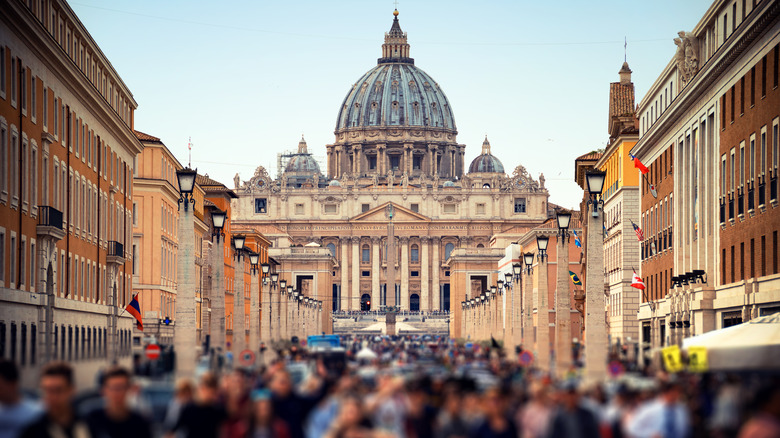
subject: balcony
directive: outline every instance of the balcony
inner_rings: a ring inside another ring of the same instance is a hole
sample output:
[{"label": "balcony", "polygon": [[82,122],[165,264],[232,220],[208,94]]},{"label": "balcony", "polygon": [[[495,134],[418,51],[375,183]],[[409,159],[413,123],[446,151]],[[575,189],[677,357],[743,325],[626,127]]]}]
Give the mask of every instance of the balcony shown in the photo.
[{"label": "balcony", "polygon": [[107,258],[107,264],[113,264],[120,265],[124,263],[124,248],[122,243],[115,241],[108,241]]},{"label": "balcony", "polygon": [[62,239],[65,235],[65,231],[63,227],[63,213],[60,211],[50,206],[39,206],[38,224],[36,228],[36,233],[39,238],[47,237],[51,237],[58,241]]}]

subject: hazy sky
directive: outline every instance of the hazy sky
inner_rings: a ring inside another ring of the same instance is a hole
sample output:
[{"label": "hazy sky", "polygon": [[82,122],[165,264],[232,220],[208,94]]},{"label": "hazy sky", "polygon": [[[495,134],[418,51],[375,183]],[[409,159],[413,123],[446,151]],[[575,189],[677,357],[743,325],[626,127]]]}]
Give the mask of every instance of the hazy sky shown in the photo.
[{"label": "hazy sky", "polygon": [[[185,166],[188,138],[193,138],[192,166],[231,187],[235,172],[249,180],[258,164],[276,174],[276,153],[295,149],[302,133],[313,155],[325,156],[325,145],[333,142],[336,117],[344,97],[361,75],[376,65],[384,35],[392,23],[393,2],[369,0],[331,1],[241,1],[78,0],[69,3],[130,89],[139,105],[135,115],[135,129],[160,137]],[[608,83],[617,81],[624,54],[624,36],[628,42],[628,58],[639,101],[675,53],[673,39],[679,30],[692,30],[711,3],[701,0],[607,1],[485,1],[399,0],[400,23],[408,38],[415,64],[434,78],[448,97],[457,123],[459,143],[466,144],[467,164],[479,153],[485,134],[509,174],[520,163],[536,178],[543,171],[553,202],[569,207],[577,205],[583,194],[573,180],[574,159],[607,143]]]}]

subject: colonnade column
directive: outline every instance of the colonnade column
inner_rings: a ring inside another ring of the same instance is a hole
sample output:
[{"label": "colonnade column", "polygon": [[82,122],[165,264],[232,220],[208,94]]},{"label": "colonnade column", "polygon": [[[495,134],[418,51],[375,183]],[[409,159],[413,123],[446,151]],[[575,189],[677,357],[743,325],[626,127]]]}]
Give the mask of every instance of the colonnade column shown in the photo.
[{"label": "colonnade column", "polygon": [[533,294],[533,277],[530,268],[526,268],[522,286],[522,302],[523,310],[522,325],[523,323],[522,340],[523,348],[527,350],[533,351],[533,346],[535,341],[533,327],[534,327],[532,318],[534,305]]},{"label": "colonnade column", "polygon": [[[250,286],[249,290],[250,298],[249,327],[249,343],[248,348],[256,354],[259,352],[260,320],[260,305],[259,301],[261,292],[258,288],[258,279],[263,276],[259,268],[254,268],[250,274]],[[265,288],[262,285],[261,290]]]},{"label": "colonnade column", "polygon": [[568,267],[569,263],[568,244],[568,237],[563,237],[559,236],[560,243],[557,249],[558,253],[557,262],[557,284],[555,308],[556,312],[556,345],[555,349],[556,367],[556,373],[557,377],[561,378],[565,377],[572,365],[572,345],[571,324],[570,301],[570,280]]},{"label": "colonnade column", "polygon": [[371,310],[379,309],[380,303],[380,274],[381,270],[380,259],[380,248],[381,238],[378,236],[372,236],[371,240],[372,244],[372,253],[371,257],[372,263],[372,272],[371,303]]},{"label": "colonnade column", "polygon": [[430,278],[429,273],[431,269],[429,257],[429,250],[430,238],[427,236],[421,236],[420,240],[421,262],[421,281],[420,304],[420,311],[430,311],[429,300],[429,280]]},{"label": "colonnade column", "polygon": [[260,305],[261,307],[260,340],[268,345],[270,344],[271,338],[271,288],[270,281],[266,279],[261,285],[261,290],[262,292]]},{"label": "colonnade column", "polygon": [[348,271],[349,263],[349,247],[350,237],[340,237],[341,245],[341,250],[339,262],[339,265],[341,273],[341,281],[339,291],[340,297],[339,310],[345,311],[349,309],[348,303],[349,287],[349,269]]},{"label": "colonnade column", "polygon": [[216,242],[212,247],[210,255],[211,256],[212,276],[211,300],[212,308],[211,343],[217,354],[225,354],[226,350],[225,345],[226,330],[225,311],[225,288],[224,265],[224,243],[217,234]]},{"label": "colonnade column", "polygon": [[401,301],[400,305],[403,310],[410,310],[409,289],[409,237],[405,236],[400,236],[401,246],[401,284],[400,289]]},{"label": "colonnade column", "polygon": [[245,307],[244,290],[245,286],[244,265],[245,261],[241,255],[236,262],[234,285],[233,320],[233,335],[232,350],[236,358],[246,347],[245,312]]},{"label": "colonnade column", "polygon": [[[278,340],[282,341],[289,338],[288,334],[288,300],[286,290],[280,289],[280,294],[276,304],[277,310],[275,313],[278,317]],[[292,280],[290,277],[287,281],[291,284]]]},{"label": "colonnade column", "polygon": [[360,262],[361,264],[360,255],[360,237],[356,236],[352,236],[352,286],[351,291],[352,291],[349,310],[360,310]]},{"label": "colonnade column", "polygon": [[441,291],[439,275],[441,270],[440,247],[441,241],[439,237],[433,237],[431,241],[432,249],[432,259],[431,263],[432,275],[432,283],[431,287],[432,301],[432,306],[431,310],[440,310],[440,295]]},{"label": "colonnade column", "polygon": [[537,296],[538,300],[537,307],[537,348],[538,368],[545,373],[549,372],[550,362],[549,320],[548,291],[547,259],[546,255],[539,257],[539,262],[537,266],[538,272],[538,283]]}]

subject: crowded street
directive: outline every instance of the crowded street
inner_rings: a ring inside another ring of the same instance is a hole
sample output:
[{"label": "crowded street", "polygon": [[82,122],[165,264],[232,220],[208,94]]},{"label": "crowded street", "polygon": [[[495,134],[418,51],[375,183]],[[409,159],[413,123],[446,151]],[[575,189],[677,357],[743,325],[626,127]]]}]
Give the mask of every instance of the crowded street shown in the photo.
[{"label": "crowded street", "polygon": [[453,343],[447,337],[342,337],[343,347],[307,349],[305,345],[294,345],[265,366],[247,368],[228,364],[220,370],[206,370],[193,380],[152,379],[133,376],[123,368],[108,368],[100,375],[100,391],[86,392],[69,385],[67,364],[51,363],[42,373],[40,398],[25,398],[30,394],[17,394],[10,362],[0,365],[0,401],[20,400],[16,412],[0,411],[0,437],[41,437],[30,425],[35,412],[49,411],[48,418],[69,418],[69,432],[84,427],[95,437],[278,437],[282,438],[357,437],[540,437],[768,437],[780,434],[780,390],[777,373],[668,373],[650,368],[644,372],[623,374],[600,383],[585,383],[575,375],[558,381],[532,367],[508,359],[505,350],[487,345]]}]

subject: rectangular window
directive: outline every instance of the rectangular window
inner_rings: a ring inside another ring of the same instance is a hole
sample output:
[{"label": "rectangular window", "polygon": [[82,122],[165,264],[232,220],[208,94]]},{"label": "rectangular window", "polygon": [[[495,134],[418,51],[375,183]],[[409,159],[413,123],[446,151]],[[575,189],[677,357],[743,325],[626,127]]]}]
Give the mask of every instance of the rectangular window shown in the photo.
[{"label": "rectangular window", "polygon": [[755,146],[755,134],[751,134],[749,141],[749,150],[750,158],[748,162],[749,166],[749,178],[752,183],[755,178],[755,164],[756,160],[755,153],[756,155]]},{"label": "rectangular window", "polygon": [[[6,56],[4,47],[0,47],[0,97],[5,98],[6,96]],[[1,358],[5,356],[0,355]]]},{"label": "rectangular window", "polygon": [[370,209],[370,204],[361,204],[361,212],[363,212],[364,213],[369,211]]},{"label": "rectangular window", "polygon": [[369,263],[370,261],[370,249],[367,245],[361,249],[361,262],[365,263]]},{"label": "rectangular window", "polygon": [[392,155],[391,154],[390,159],[391,170],[399,170],[400,166],[400,156],[396,155]]},{"label": "rectangular window", "polygon": [[767,260],[766,259],[766,236],[762,234],[761,239],[761,276],[765,276],[767,275],[766,264]]},{"label": "rectangular window", "polygon": [[419,211],[419,204],[417,203],[412,203],[410,206],[411,211],[418,213]]},{"label": "rectangular window", "polygon": [[739,167],[740,187],[744,186],[745,180],[745,143],[743,140],[740,144],[739,159]]},{"label": "rectangular window", "polygon": [[484,215],[486,211],[485,204],[483,203],[478,203],[476,206],[476,214],[480,215]]},{"label": "rectangular window", "polygon": [[410,250],[411,263],[412,262],[414,263],[419,262],[419,249],[417,245],[413,245]]},{"label": "rectangular window", "polygon": [[19,258],[19,270],[20,274],[19,281],[19,289],[23,288],[26,284],[26,278],[27,274],[26,267],[25,262],[26,264],[26,240],[24,236],[22,236],[20,244],[21,244]]},{"label": "rectangular window", "polygon": [[721,158],[721,172],[720,176],[721,182],[721,196],[725,196],[727,191],[726,168],[726,154],[723,154]]},{"label": "rectangular window", "polygon": [[419,271],[411,271],[410,274],[411,277],[419,277]]},{"label": "rectangular window", "polygon": [[422,155],[414,155],[413,158],[413,170],[421,170],[423,157]]},{"label": "rectangular window", "polygon": [[56,97],[53,100],[53,133],[55,137],[58,137],[59,133],[59,118],[58,114],[59,114],[58,108],[59,108]]},{"label": "rectangular window", "polygon": [[11,205],[16,206],[19,201],[19,184],[18,177],[19,167],[15,165],[11,165],[11,163],[19,163],[19,154],[18,135],[12,132],[11,137],[11,152],[10,157],[11,159],[9,163],[10,170],[9,174],[11,179]]},{"label": "rectangular window", "polygon": [[7,139],[7,129],[4,127],[0,127],[0,194],[3,200],[7,199],[8,189],[8,179],[9,163]]},{"label": "rectangular window", "polygon": [[325,204],[324,207],[324,213],[327,214],[336,214],[338,210],[338,205],[336,204]]},{"label": "rectangular window", "polygon": [[20,59],[17,59],[17,63],[20,70],[20,87],[21,109],[23,114],[27,114],[27,89],[26,72],[26,68],[22,68],[22,64]]},{"label": "rectangular window", "polygon": [[766,54],[762,60],[761,84],[761,96],[762,98],[766,96],[766,91],[767,69],[767,55]]},{"label": "rectangular window", "polygon": [[36,263],[36,245],[31,240],[30,247],[30,289],[31,293],[36,291],[37,278]]},{"label": "rectangular window", "polygon": [[36,123],[37,115],[37,99],[36,80],[35,76],[31,74],[31,118],[31,122]]},{"label": "rectangular window", "polygon": [[526,211],[526,199],[524,198],[515,198],[514,201],[514,213],[525,213]]},{"label": "rectangular window", "polygon": [[731,100],[730,104],[731,108],[731,122],[733,123],[735,119],[736,105],[736,85],[733,85],[731,89]]},{"label": "rectangular window", "polygon": [[745,91],[746,84],[745,77],[743,76],[740,81],[740,115],[744,115]]},{"label": "rectangular window", "polygon": [[371,273],[371,271],[361,271],[361,276],[364,277],[370,277]]},{"label": "rectangular window", "polygon": [[443,213],[448,214],[452,214],[456,213],[456,204],[444,204],[443,207]]},{"label": "rectangular window", "polygon": [[295,214],[298,215],[303,215],[304,213],[304,204],[300,203],[296,203],[295,206]]},{"label": "rectangular window", "polygon": [[43,90],[43,96],[42,115],[43,129],[47,131],[48,123],[48,91],[46,87],[44,85]]},{"label": "rectangular window", "polygon": [[761,130],[760,137],[760,160],[759,175],[766,175],[767,165],[767,145],[766,143],[767,127],[763,126]]},{"label": "rectangular window", "polygon": [[31,171],[29,177],[31,186],[30,188],[31,204],[34,210],[38,205],[37,197],[38,193],[37,187],[38,173],[38,164],[37,149],[33,148],[31,151],[31,158],[30,169]]},{"label": "rectangular window", "polygon": [[16,58],[11,58],[11,65],[10,63],[11,71],[11,85],[10,89],[11,97],[11,105],[16,108],[18,95],[17,90],[17,65]]},{"label": "rectangular window", "polygon": [[[0,285],[5,286],[5,259],[6,259],[5,255],[6,251],[5,243],[5,231],[0,230]],[[1,353],[0,357],[3,357]]]},{"label": "rectangular window", "polygon": [[774,50],[773,69],[773,87],[776,88],[778,87],[778,83],[779,75],[778,69],[780,66],[779,57],[780,59],[780,44],[775,46]]}]

